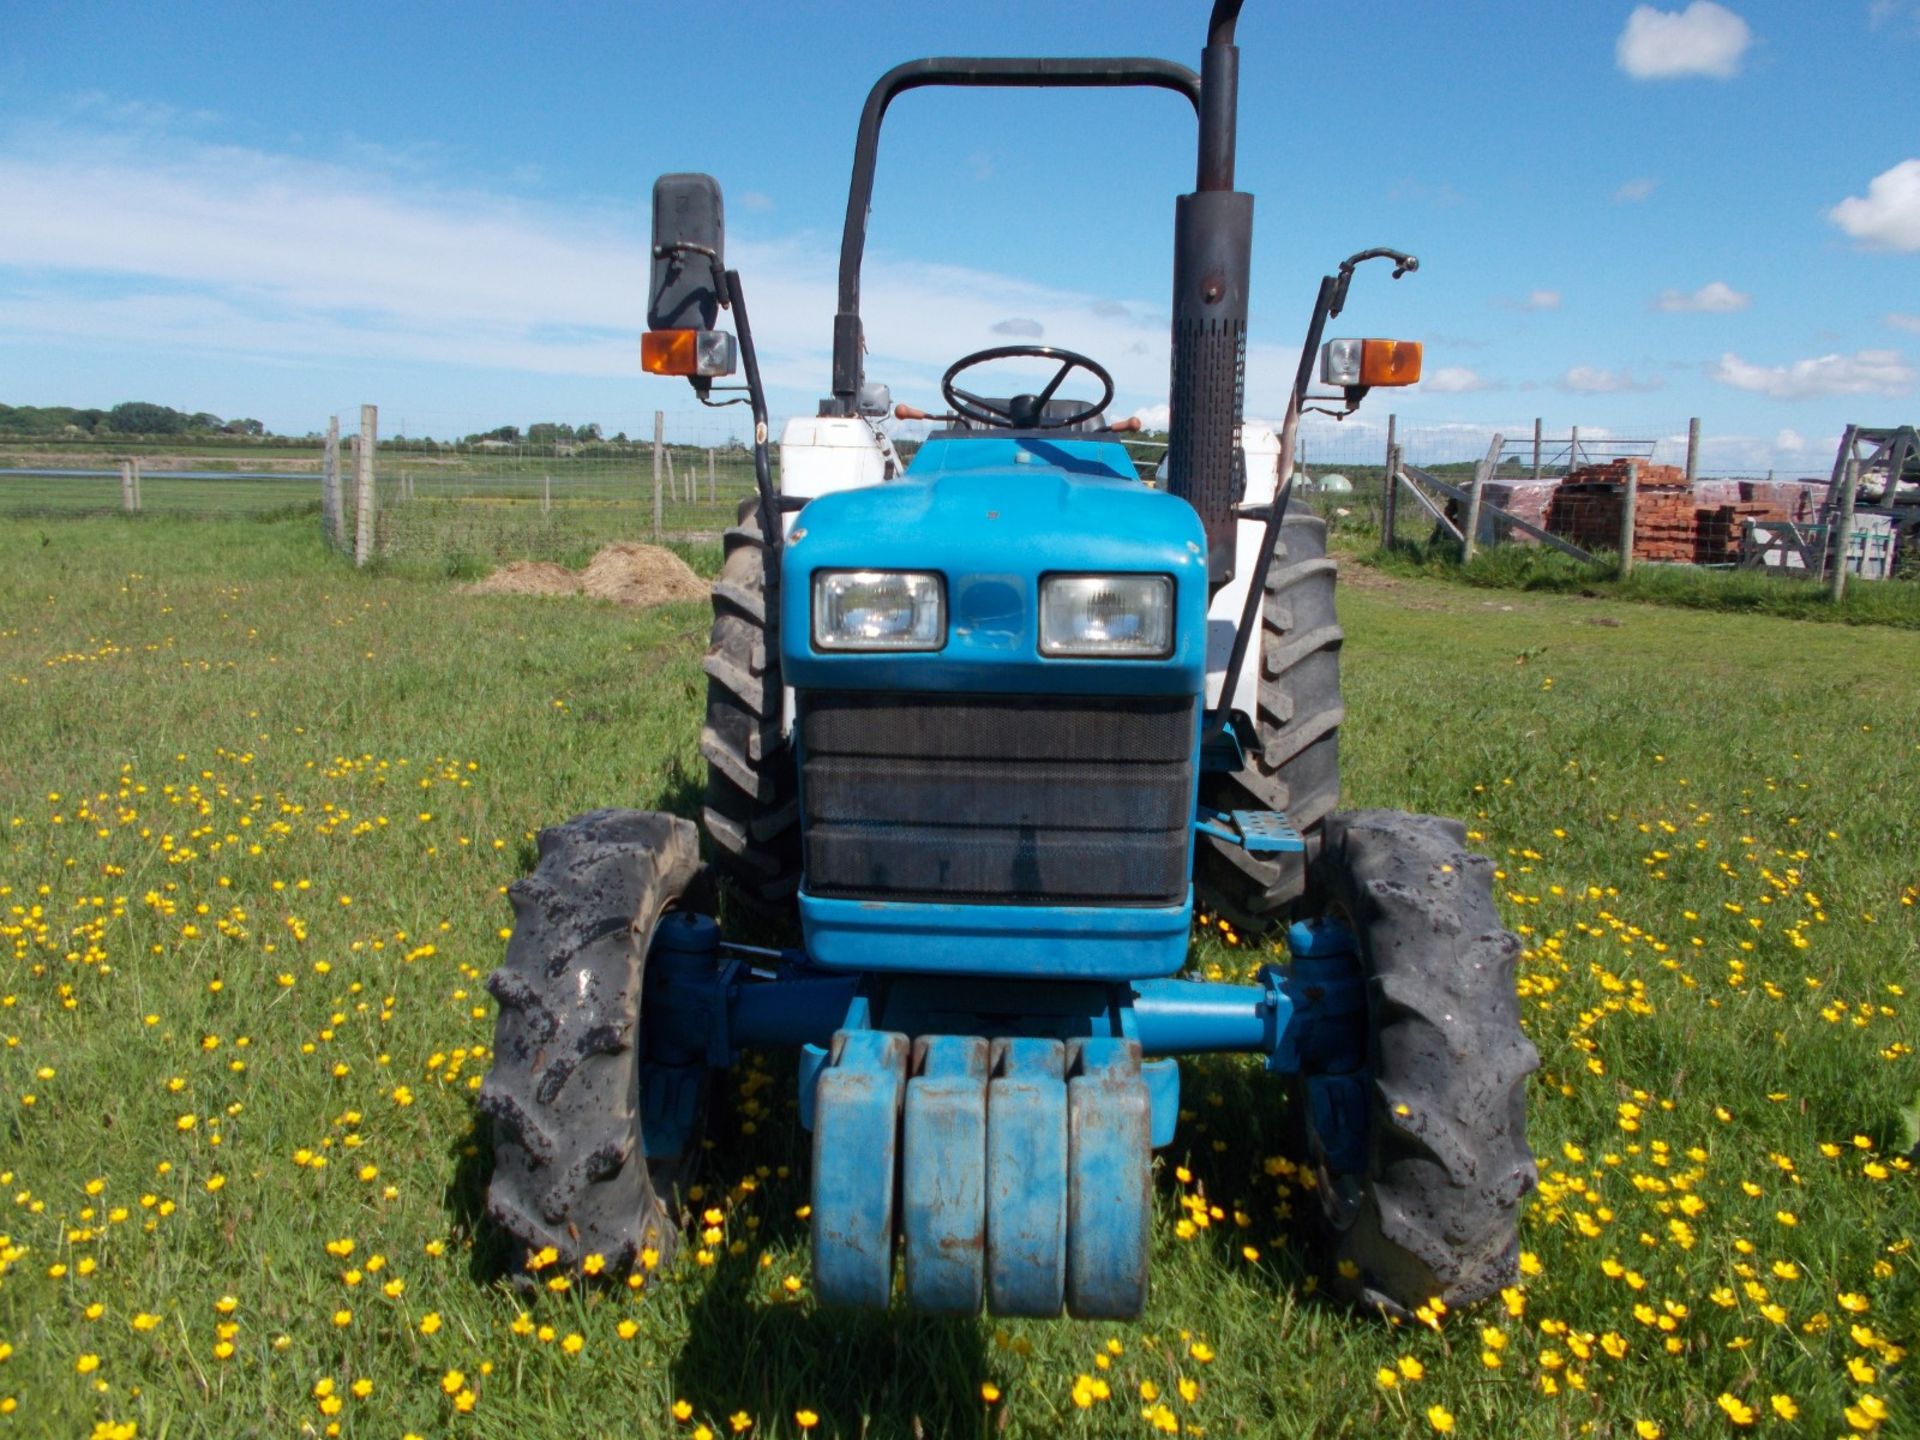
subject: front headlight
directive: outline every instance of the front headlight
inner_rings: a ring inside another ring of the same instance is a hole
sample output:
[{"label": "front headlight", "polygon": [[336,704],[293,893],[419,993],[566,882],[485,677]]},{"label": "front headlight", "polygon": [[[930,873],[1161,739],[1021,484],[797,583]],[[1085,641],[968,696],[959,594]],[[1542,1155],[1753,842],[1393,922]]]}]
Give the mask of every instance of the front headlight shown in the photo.
[{"label": "front headlight", "polygon": [[847,651],[933,651],[945,644],[944,592],[940,576],[934,573],[881,571],[818,571],[813,578],[812,631],[816,649]]},{"label": "front headlight", "polygon": [[1164,658],[1172,653],[1174,583],[1170,575],[1060,575],[1043,578],[1040,591],[1040,651],[1047,656],[1101,658]]}]

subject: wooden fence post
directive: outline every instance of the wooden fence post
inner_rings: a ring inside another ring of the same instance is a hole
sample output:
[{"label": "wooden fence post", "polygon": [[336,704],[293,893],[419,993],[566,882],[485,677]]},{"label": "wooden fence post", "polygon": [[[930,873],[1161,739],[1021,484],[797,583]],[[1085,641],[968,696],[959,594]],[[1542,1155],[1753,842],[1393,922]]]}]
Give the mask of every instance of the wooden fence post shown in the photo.
[{"label": "wooden fence post", "polygon": [[329,425],[324,447],[321,487],[323,534],[328,545],[334,549],[342,548],[344,541],[343,499],[341,490],[339,416],[329,417]]},{"label": "wooden fence post", "polygon": [[1382,500],[1382,547],[1389,550],[1393,547],[1397,539],[1398,480],[1401,464],[1400,444],[1396,443],[1389,448]]},{"label": "wooden fence post", "polygon": [[1689,422],[1688,439],[1685,469],[1686,484],[1691,488],[1695,481],[1697,473],[1697,463],[1700,441],[1700,421],[1698,417],[1692,417]]},{"label": "wooden fence post", "polygon": [[664,419],[663,412],[656,410],[652,456],[652,535],[656,542],[660,539],[663,519],[663,507],[662,484]]},{"label": "wooden fence post", "polygon": [[1397,414],[1388,415],[1385,454],[1384,458],[1386,467],[1381,494],[1381,547],[1390,550],[1392,541],[1391,521],[1396,487],[1394,479],[1394,453],[1396,448]]},{"label": "wooden fence post", "polygon": [[1543,431],[1542,418],[1535,417],[1533,432],[1532,477],[1536,482],[1542,478],[1542,453]]},{"label": "wooden fence post", "polygon": [[[1834,533],[1826,537],[1832,546],[1834,567],[1830,587],[1831,599],[1838,605],[1844,598],[1849,567],[1859,466],[1857,456],[1849,453],[1846,462]],[[1888,496],[1891,500],[1896,479],[1889,468]]]},{"label": "wooden fence post", "polygon": [[127,460],[120,463],[120,475],[121,497],[123,513],[130,514],[134,513],[135,508],[133,486],[133,461]]},{"label": "wooden fence post", "polygon": [[1634,562],[1637,498],[1638,462],[1629,460],[1627,464],[1622,497],[1620,576],[1624,579],[1631,574]]},{"label": "wooden fence post", "polygon": [[364,566],[372,559],[375,540],[375,467],[374,454],[377,444],[377,406],[363,404],[355,455],[356,481],[356,532],[354,554],[356,566]]},{"label": "wooden fence post", "polygon": [[1578,467],[1578,448],[1579,430],[1577,426],[1571,426],[1570,435],[1567,470],[1569,477]]},{"label": "wooden fence post", "polygon": [[542,514],[546,515],[551,513],[551,479],[550,474],[543,474]]},{"label": "wooden fence post", "polygon": [[1489,476],[1497,464],[1504,445],[1504,436],[1496,433],[1492,438],[1486,455],[1476,468],[1470,493],[1468,510],[1463,535],[1463,565],[1471,562],[1476,554],[1480,519],[1483,505],[1483,488]]},{"label": "wooden fence post", "polygon": [[680,482],[677,477],[671,447],[664,451],[667,485],[668,498],[677,504],[682,499]]},{"label": "wooden fence post", "polygon": [[715,472],[715,452],[711,446],[706,450],[706,460],[708,499],[710,504],[716,503],[717,499]]}]

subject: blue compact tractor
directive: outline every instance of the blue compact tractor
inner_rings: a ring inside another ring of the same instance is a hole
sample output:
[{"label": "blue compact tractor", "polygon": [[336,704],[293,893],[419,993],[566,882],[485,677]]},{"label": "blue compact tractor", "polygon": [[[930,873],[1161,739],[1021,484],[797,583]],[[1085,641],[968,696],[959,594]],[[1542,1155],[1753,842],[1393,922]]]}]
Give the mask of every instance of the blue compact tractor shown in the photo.
[{"label": "blue compact tractor", "polygon": [[[1290,1080],[1292,1123],[1330,1287],[1359,1304],[1404,1315],[1436,1296],[1457,1307],[1507,1284],[1516,1267],[1516,1216],[1536,1177],[1525,1134],[1524,1086],[1538,1058],[1517,1024],[1516,941],[1495,912],[1491,868],[1451,819],[1337,809],[1340,633],[1323,521],[1289,503],[1296,425],[1311,401],[1349,412],[1369,387],[1418,379],[1417,344],[1322,338],[1362,261],[1417,262],[1394,250],[1363,251],[1323,278],[1280,434],[1242,419],[1253,196],[1234,189],[1238,0],[1216,0],[1200,70],[1148,59],[923,59],[894,68],[873,87],[859,125],[840,262],[831,395],[783,434],[777,486],[743,280],[726,266],[719,187],[707,175],[664,175],[654,189],[652,301],[643,368],[688,378],[703,400],[736,387],[752,407],[757,490],[727,534],[707,660],[705,851],[694,823],[662,813],[598,810],[541,833],[537,869],[512,887],[514,935],[490,988],[500,1007],[494,1056],[479,1102],[494,1124],[490,1217],[516,1241],[574,1267],[615,1270],[675,1245],[684,1168],[700,1152],[711,1077],[748,1050],[791,1049],[797,1060],[800,1123],[811,1130],[811,1254],[820,1303],[956,1313],[1135,1317],[1147,1303],[1154,1151],[1175,1139],[1183,1055],[1245,1053]],[[1153,87],[1185,99],[1199,119],[1197,186],[1175,202],[1170,440],[1161,475],[1144,481],[1107,412],[1114,384],[1096,360],[1038,344],[978,351],[945,372],[941,415],[899,406],[864,374],[861,266],[881,121],[896,95],[929,86]],[[1287,943],[1252,984],[1210,983],[1186,974],[1197,907]],[[730,943],[714,916],[719,894],[792,923],[793,949]],[[905,466],[879,422],[890,414],[937,424]],[[966,373],[989,364],[1016,378],[997,388]],[[1307,394],[1316,354],[1327,394]]]}]

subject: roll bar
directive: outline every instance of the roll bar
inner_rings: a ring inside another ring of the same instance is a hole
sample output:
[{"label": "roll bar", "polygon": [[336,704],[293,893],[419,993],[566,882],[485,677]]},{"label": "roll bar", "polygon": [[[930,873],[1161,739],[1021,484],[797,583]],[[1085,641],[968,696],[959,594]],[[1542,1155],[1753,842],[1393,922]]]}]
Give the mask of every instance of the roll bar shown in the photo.
[{"label": "roll bar", "polygon": [[1213,0],[1199,74],[1177,63],[1147,58],[934,58],[908,62],[886,73],[871,89],[860,120],[843,236],[833,343],[833,393],[819,405],[822,416],[856,415],[864,368],[864,335],[859,310],[861,271],[881,123],[895,95],[924,86],[994,87],[1144,87],[1174,90],[1194,105],[1199,128],[1195,192],[1176,199],[1168,491],[1191,503],[1206,529],[1209,581],[1217,587],[1233,578],[1237,506],[1245,490],[1244,462],[1237,443],[1242,416],[1253,197],[1234,190],[1238,62],[1234,33],[1243,0]]},{"label": "roll bar", "polygon": [[[840,257],[838,306],[834,334],[833,397],[822,405],[823,413],[852,414],[862,377],[863,333],[859,318],[860,278],[882,121],[893,98],[904,91],[932,86],[1036,88],[1141,87],[1166,89],[1185,96],[1203,122],[1201,188],[1231,188],[1232,151],[1231,108],[1227,109],[1226,186],[1209,187],[1201,77],[1183,64],[1152,58],[945,57],[907,61],[884,74],[870,90],[859,126]],[[1221,0],[1237,11],[1236,0]]]}]

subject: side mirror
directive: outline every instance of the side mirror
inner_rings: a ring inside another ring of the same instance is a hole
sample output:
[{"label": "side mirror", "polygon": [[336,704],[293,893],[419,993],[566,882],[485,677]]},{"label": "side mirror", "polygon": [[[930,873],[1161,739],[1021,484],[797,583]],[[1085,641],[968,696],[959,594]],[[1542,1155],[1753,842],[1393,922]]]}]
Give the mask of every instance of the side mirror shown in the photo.
[{"label": "side mirror", "polygon": [[651,297],[648,310],[649,332],[642,344],[643,368],[652,374],[685,375],[704,397],[713,377],[733,374],[737,354],[733,336],[715,331],[725,289],[723,202],[718,182],[706,174],[680,173],[660,176],[653,189]]}]

